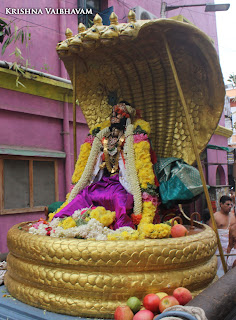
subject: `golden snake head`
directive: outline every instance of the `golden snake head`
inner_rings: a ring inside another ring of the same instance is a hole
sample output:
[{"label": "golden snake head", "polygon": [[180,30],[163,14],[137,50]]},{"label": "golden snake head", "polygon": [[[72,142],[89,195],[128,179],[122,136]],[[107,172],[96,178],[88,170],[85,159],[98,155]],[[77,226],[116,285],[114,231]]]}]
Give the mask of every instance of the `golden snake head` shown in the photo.
[{"label": "golden snake head", "polygon": [[70,51],[73,52],[78,52],[79,49],[80,51],[82,44],[82,36],[81,34],[77,34],[77,35],[70,39],[68,45]]},{"label": "golden snake head", "polygon": [[92,40],[96,41],[100,38],[100,34],[99,29],[95,26],[92,27],[85,32],[81,33],[83,34],[83,40]]},{"label": "golden snake head", "polygon": [[60,57],[61,59],[63,56],[67,56],[69,51],[68,42],[69,42],[68,40],[70,39],[65,39],[67,40],[62,41],[57,44],[56,49],[58,53],[58,54]]},{"label": "golden snake head", "polygon": [[103,31],[101,35],[101,38],[104,39],[113,39],[118,37],[119,35],[119,31],[117,26],[115,25],[111,25]]},{"label": "golden snake head", "polygon": [[131,38],[135,38],[138,34],[140,27],[140,25],[135,22],[131,22],[127,24],[126,24],[121,28],[120,33],[120,38],[127,37]]}]

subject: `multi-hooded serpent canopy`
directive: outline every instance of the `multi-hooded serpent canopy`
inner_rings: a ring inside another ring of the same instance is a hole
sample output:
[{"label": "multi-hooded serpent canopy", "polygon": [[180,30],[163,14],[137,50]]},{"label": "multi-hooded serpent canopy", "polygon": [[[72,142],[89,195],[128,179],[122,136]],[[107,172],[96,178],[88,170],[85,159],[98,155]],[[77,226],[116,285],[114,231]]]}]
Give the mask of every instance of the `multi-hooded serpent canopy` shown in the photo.
[{"label": "multi-hooded serpent canopy", "polygon": [[[104,26],[100,17],[96,16],[92,27],[86,30],[83,25],[79,25],[79,34],[70,37],[57,45],[57,52],[63,61],[76,90],[76,95],[80,106],[90,128],[96,124],[108,119],[111,113],[112,105],[121,100],[126,100],[137,109],[141,110],[142,117],[151,124],[151,138],[154,149],[159,157],[176,157],[184,159],[189,165],[194,163],[195,157],[183,107],[181,103],[163,38],[165,36],[169,45],[191,119],[199,153],[203,151],[215,130],[223,110],[225,91],[218,56],[210,38],[198,28],[188,23],[167,19],[136,21],[134,13],[129,13],[129,23],[118,24],[116,15],[113,13],[110,18],[111,26]],[[73,80],[73,69],[76,83],[76,86]]]}]

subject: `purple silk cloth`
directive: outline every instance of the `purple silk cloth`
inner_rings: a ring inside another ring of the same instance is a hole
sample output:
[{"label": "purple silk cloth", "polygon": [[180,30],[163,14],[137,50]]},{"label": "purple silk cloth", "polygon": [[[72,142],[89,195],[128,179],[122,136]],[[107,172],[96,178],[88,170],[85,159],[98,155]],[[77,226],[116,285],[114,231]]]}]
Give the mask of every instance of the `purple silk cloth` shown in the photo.
[{"label": "purple silk cloth", "polygon": [[114,230],[124,226],[128,226],[134,228],[132,221],[128,213],[131,213],[133,208],[133,196],[125,190],[123,186],[120,183],[118,174],[111,177],[104,177],[99,181],[92,184],[83,189],[70,203],[54,216],[54,218],[60,217],[71,216],[76,210],[81,209],[92,206],[102,206],[109,210],[116,212],[116,220],[113,226]]}]

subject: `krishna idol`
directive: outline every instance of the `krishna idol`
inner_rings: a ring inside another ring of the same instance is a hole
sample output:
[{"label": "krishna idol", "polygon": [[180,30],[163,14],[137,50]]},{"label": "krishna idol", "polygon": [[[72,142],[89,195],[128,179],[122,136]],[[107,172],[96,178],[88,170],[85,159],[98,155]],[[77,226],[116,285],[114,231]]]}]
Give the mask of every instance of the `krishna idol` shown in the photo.
[{"label": "krishna idol", "polygon": [[[153,197],[153,190],[155,192],[157,183],[152,167],[151,149],[148,135],[150,128],[146,121],[139,119],[135,121],[136,110],[126,102],[123,101],[113,107],[110,119],[110,125],[101,130],[101,127],[96,127],[86,139],[85,144],[90,144],[91,148],[86,165],[80,178],[74,187],[68,199],[68,204],[53,217],[60,218],[73,215],[76,210],[93,206],[101,206],[108,210],[115,211],[115,217],[112,228],[117,229],[125,226],[134,227],[134,222],[131,218],[131,213],[136,213],[132,216],[139,220],[143,207],[141,189],[144,193],[143,197],[152,201],[149,205],[151,210],[150,223],[153,219],[157,208],[157,192]],[[81,151],[72,180],[76,178],[76,174],[82,170],[84,154],[82,145]],[[152,195],[147,192],[152,189]],[[137,142],[142,142],[141,147]],[[141,126],[145,126],[146,132]]]}]

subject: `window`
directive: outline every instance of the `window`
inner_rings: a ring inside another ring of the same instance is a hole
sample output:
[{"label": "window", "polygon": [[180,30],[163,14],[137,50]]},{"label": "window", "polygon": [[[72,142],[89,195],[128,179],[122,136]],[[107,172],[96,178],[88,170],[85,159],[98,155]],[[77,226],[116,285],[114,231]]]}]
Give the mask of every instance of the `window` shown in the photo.
[{"label": "window", "polygon": [[216,185],[225,185],[226,183],[225,175],[224,170],[220,164],[217,168],[216,173]]},{"label": "window", "polygon": [[0,180],[0,214],[4,214],[41,211],[46,206],[53,202],[58,201],[58,193],[57,160],[52,159],[21,157],[0,156],[0,169],[2,173]]},{"label": "window", "polygon": [[86,27],[91,27],[92,24],[93,26],[93,20],[96,14],[96,13],[100,13],[101,9],[101,0],[79,0],[78,3],[78,7],[81,8],[85,8],[92,9],[93,13],[94,14],[88,15],[82,14],[78,16],[78,21],[79,23],[83,23]]}]

